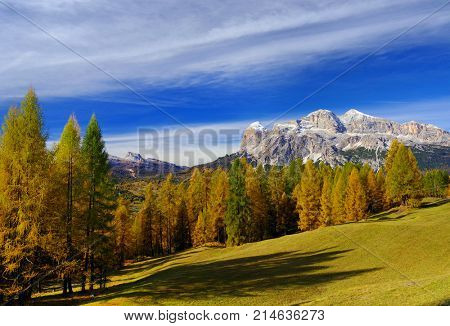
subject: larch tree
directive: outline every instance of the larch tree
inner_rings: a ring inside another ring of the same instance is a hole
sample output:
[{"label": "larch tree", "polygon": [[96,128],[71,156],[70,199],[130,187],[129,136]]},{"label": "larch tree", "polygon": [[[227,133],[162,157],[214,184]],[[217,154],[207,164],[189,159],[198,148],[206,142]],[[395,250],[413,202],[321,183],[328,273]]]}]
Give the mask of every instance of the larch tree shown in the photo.
[{"label": "larch tree", "polygon": [[336,224],[344,222],[346,218],[345,199],[346,193],[347,181],[346,175],[343,170],[344,169],[339,168],[335,174],[334,181],[334,185],[332,191],[332,216],[333,224]]},{"label": "larch tree", "polygon": [[245,184],[245,163],[241,160],[238,159],[233,161],[228,175],[229,177],[229,195],[227,205],[227,212],[225,217],[225,221],[227,237],[227,244],[232,246],[244,243],[247,237],[246,232],[249,215],[249,200],[246,193]]},{"label": "larch tree", "polygon": [[188,248],[191,242],[188,236],[189,234],[189,219],[186,201],[186,189],[185,184],[181,182],[177,186],[175,191],[176,193],[176,200],[177,212],[175,224],[174,245],[176,251],[181,250]]},{"label": "larch tree", "polygon": [[270,204],[270,227],[272,235],[283,235],[287,234],[287,222],[283,213],[282,198],[285,191],[285,179],[283,175],[283,171],[277,166],[271,166],[268,177],[269,200]]},{"label": "larch tree", "polygon": [[377,181],[377,177],[372,169],[370,169],[367,175],[366,190],[367,203],[368,207],[368,211],[373,214],[379,212],[383,209],[383,193],[381,187]]},{"label": "larch tree", "polygon": [[317,170],[311,160],[308,160],[305,166],[300,183],[296,187],[294,191],[297,202],[297,210],[299,214],[299,226],[301,230],[312,230],[318,227],[321,212],[320,207],[321,192],[320,185],[321,181]]},{"label": "larch tree", "polygon": [[268,210],[267,199],[264,192],[263,186],[261,183],[260,176],[255,169],[251,165],[247,165],[246,178],[246,194],[249,201],[250,219],[248,227],[248,231],[249,241],[259,241],[264,239],[265,234],[265,230],[267,227]]},{"label": "larch tree", "polygon": [[43,130],[42,111],[40,107],[34,90],[30,89],[21,103],[20,108],[14,108],[10,109],[4,121],[0,141],[0,261],[3,268],[0,280],[8,285],[6,292],[6,297],[13,297],[17,295],[20,304],[30,299],[34,281],[42,275],[48,266],[45,262],[48,251],[46,251],[52,242],[51,237],[54,225],[47,220],[48,178],[49,156],[46,147],[46,135]]},{"label": "larch tree", "polygon": [[394,139],[391,143],[388,150],[386,154],[384,165],[385,172],[388,173],[388,172],[392,167],[396,154],[401,144],[397,139]]},{"label": "larch tree", "polygon": [[65,245],[65,266],[63,281],[63,294],[72,293],[72,275],[76,270],[75,249],[73,240],[74,226],[74,220],[80,219],[80,196],[82,189],[82,183],[83,179],[82,172],[80,133],[80,128],[73,114],[69,119],[64,128],[54,154],[54,175],[56,187],[54,194],[62,205],[62,210],[58,210],[63,225]]},{"label": "larch tree", "polygon": [[174,235],[176,218],[178,210],[177,202],[176,198],[177,192],[176,184],[175,186],[173,179],[173,175],[169,173],[164,180],[161,185],[158,193],[157,200],[159,208],[160,213],[162,218],[162,223],[161,227],[163,244],[166,254],[171,254],[174,248]]},{"label": "larch tree", "polygon": [[105,149],[105,145],[102,137],[102,133],[94,114],[90,120],[83,140],[81,150],[84,167],[85,177],[85,191],[86,195],[85,199],[84,212],[85,220],[84,224],[85,234],[85,239],[84,275],[82,279],[82,291],[85,291],[86,279],[87,275],[90,275],[89,284],[90,292],[94,289],[96,267],[102,270],[106,266],[102,266],[99,261],[97,267],[95,260],[96,256],[100,256],[102,249],[109,245],[108,231],[110,231],[115,201],[111,181],[109,177],[109,172],[108,155]]},{"label": "larch tree", "polygon": [[323,183],[321,192],[320,205],[320,226],[326,226],[333,224],[332,213],[332,187],[331,176],[325,175],[323,178]]},{"label": "larch tree", "polygon": [[206,209],[204,209],[199,215],[197,219],[196,227],[195,228],[193,238],[193,246],[195,247],[199,247],[203,245],[207,242],[206,235],[206,226],[208,222],[207,220],[208,218],[206,211]]},{"label": "larch tree", "polygon": [[207,202],[207,185],[204,176],[201,171],[197,168],[195,168],[190,178],[186,196],[186,201],[188,213],[189,221],[189,238],[191,242],[199,214],[203,211]]},{"label": "larch tree", "polygon": [[367,216],[367,202],[365,190],[362,183],[358,170],[355,166],[350,174],[346,191],[345,207],[347,216],[347,221],[359,221]]},{"label": "larch tree", "polygon": [[228,193],[229,189],[228,178],[227,172],[218,167],[214,172],[211,178],[210,193],[206,213],[208,216],[206,228],[207,236],[207,241],[216,241],[224,244],[226,239],[225,226],[225,217],[227,210]]},{"label": "larch tree", "polygon": [[153,182],[149,182],[145,189],[145,198],[140,209],[138,213],[139,225],[139,231],[140,233],[138,237],[139,241],[139,252],[145,256],[155,256],[155,221],[158,216],[155,190],[155,186]]},{"label": "larch tree", "polygon": [[129,242],[130,236],[131,223],[130,214],[129,208],[130,202],[119,196],[117,207],[114,214],[114,219],[113,224],[114,228],[115,240],[116,255],[117,263],[119,267],[123,267],[127,253],[129,249],[130,241]]},{"label": "larch tree", "polygon": [[415,206],[417,201],[419,201],[422,194],[422,188],[421,173],[418,167],[416,159],[411,150],[402,144],[400,144],[395,154],[391,167],[387,170],[386,179],[386,197],[392,202],[397,202],[403,205],[410,205]]}]

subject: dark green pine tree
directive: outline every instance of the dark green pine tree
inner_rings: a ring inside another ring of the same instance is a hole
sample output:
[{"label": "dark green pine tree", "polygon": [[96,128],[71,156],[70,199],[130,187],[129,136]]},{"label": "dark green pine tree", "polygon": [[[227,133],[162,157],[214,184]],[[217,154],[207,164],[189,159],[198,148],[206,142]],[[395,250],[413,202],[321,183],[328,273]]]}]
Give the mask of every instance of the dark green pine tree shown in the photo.
[{"label": "dark green pine tree", "polygon": [[241,160],[237,159],[232,164],[229,174],[229,195],[225,220],[227,236],[227,245],[239,245],[245,242],[246,238],[245,230],[247,229],[247,225],[249,214],[249,201],[246,194],[245,181],[245,165]]},{"label": "dark green pine tree", "polygon": [[83,139],[81,151],[85,168],[85,182],[87,197],[85,200],[85,246],[84,269],[84,276],[82,280],[82,291],[85,291],[86,279],[87,275],[90,274],[90,289],[92,292],[95,281],[95,270],[97,269],[100,275],[104,275],[111,262],[104,253],[113,252],[109,248],[112,244],[112,239],[106,235],[111,227],[111,222],[113,218],[114,200],[112,183],[109,177],[109,170],[108,157],[100,128],[94,114],[90,120],[85,135]]}]

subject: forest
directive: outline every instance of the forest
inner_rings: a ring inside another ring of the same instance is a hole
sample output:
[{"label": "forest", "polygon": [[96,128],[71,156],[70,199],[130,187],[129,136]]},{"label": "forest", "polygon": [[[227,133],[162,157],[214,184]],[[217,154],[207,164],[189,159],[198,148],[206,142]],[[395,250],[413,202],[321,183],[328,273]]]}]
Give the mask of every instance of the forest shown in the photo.
[{"label": "forest", "polygon": [[3,122],[0,138],[0,304],[25,304],[48,284],[58,284],[64,295],[71,296],[74,292],[91,293],[107,286],[108,274],[124,266],[126,261],[168,255],[193,247],[204,246],[234,246],[333,225],[359,221],[396,206],[418,207],[423,197],[447,197],[450,193],[448,172],[441,170],[420,171],[412,150],[397,140],[393,141],[386,155],[384,166],[376,171],[368,165],[350,163],[334,167],[321,163],[296,159],[287,166],[253,166],[244,159],[236,159],[229,169],[193,169],[189,179],[180,179],[170,173],[159,179],[148,180],[145,190],[145,198],[136,212],[130,209],[131,202],[122,196],[110,173],[107,153],[99,124],[94,114],[83,134],[74,115],[70,116],[56,145],[48,148],[42,110],[34,90],[30,89],[19,106],[10,108]]}]

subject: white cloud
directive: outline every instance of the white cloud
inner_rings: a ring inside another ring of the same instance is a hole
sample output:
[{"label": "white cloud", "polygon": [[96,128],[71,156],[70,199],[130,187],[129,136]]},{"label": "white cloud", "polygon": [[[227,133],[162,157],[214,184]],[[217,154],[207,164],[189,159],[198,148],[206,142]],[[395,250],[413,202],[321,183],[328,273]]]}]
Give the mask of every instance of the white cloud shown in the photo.
[{"label": "white cloud", "polygon": [[[63,42],[102,68],[125,82],[142,87],[160,84],[181,85],[205,80],[200,76],[212,74],[220,80],[260,70],[280,69],[285,66],[315,64],[332,56],[346,57],[369,52],[401,31],[412,25],[442,3],[438,1],[275,1],[263,0],[255,1],[127,1],[113,2],[104,0],[88,1],[65,0],[23,1],[16,0],[9,3]],[[61,96],[91,95],[124,88],[91,66],[21,18],[0,5],[0,43],[5,50],[0,51],[0,97],[19,97],[31,83],[42,97]],[[402,42],[429,42],[447,32],[450,18],[446,11],[412,31]]]}]

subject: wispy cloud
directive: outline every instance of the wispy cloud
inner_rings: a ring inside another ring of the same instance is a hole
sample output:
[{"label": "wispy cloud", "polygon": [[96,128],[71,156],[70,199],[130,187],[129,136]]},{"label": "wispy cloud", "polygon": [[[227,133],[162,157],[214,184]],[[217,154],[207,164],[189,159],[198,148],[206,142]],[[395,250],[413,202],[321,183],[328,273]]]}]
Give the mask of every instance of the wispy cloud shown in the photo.
[{"label": "wispy cloud", "polygon": [[[147,87],[154,85],[185,85],[190,83],[223,81],[240,75],[262,70],[281,69],[290,65],[298,66],[318,63],[332,56],[348,57],[367,52],[413,24],[439,5],[442,1],[271,1],[267,0],[237,1],[128,1],[112,2],[104,0],[89,1],[85,0],[15,1],[9,0],[9,4],[42,26],[50,33],[118,78],[134,86]],[[33,26],[4,7],[0,5],[0,42],[4,50],[0,52],[0,97],[19,97],[31,83],[43,97],[60,96],[92,95],[121,89],[121,86],[68,51]],[[450,17],[447,11],[414,30],[401,43],[428,41],[447,33]]]}]

